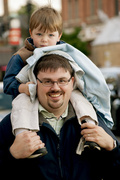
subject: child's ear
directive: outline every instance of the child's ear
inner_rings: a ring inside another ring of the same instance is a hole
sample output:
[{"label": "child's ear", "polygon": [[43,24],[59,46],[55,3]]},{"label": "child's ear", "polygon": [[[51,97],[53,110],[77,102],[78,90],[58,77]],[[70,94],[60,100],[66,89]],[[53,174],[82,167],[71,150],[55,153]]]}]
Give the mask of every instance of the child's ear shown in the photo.
[{"label": "child's ear", "polygon": [[60,39],[62,35],[62,32],[59,36]]},{"label": "child's ear", "polygon": [[63,33],[61,33],[58,38],[58,41],[60,41],[62,34]]},{"label": "child's ear", "polygon": [[32,33],[30,28],[29,31],[30,37]]}]

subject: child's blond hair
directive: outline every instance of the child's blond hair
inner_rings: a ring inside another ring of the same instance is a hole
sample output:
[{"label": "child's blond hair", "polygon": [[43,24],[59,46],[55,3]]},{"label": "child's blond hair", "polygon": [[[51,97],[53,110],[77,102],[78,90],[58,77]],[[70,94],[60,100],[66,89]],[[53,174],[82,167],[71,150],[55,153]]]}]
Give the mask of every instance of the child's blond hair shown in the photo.
[{"label": "child's blond hair", "polygon": [[47,6],[43,7],[37,10],[31,15],[29,27],[31,31],[32,31],[38,27],[40,28],[38,29],[44,32],[49,31],[51,32],[58,31],[60,35],[62,32],[63,25],[62,22],[62,18],[59,12],[52,8]]}]

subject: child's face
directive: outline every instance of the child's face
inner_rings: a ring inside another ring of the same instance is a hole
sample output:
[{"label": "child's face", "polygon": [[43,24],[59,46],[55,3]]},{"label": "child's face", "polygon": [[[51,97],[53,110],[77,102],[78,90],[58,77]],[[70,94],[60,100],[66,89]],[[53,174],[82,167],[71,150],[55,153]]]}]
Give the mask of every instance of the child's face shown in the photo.
[{"label": "child's face", "polygon": [[39,27],[35,29],[33,29],[32,33],[30,29],[30,32],[31,37],[33,40],[33,42],[36,48],[37,46],[37,48],[49,46],[56,45],[56,43],[60,40],[61,36],[62,35],[59,35],[58,31],[52,32],[49,31],[43,32],[39,30]]}]

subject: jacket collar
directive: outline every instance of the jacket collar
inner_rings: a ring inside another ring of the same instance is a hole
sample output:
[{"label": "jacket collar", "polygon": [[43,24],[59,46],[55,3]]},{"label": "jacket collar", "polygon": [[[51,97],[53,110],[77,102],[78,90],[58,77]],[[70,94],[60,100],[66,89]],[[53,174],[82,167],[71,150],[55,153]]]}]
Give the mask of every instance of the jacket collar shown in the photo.
[{"label": "jacket collar", "polygon": [[35,48],[33,44],[33,40],[30,38],[26,38],[25,42],[25,46],[18,50],[14,55],[15,55],[19,54],[24,63],[25,65],[26,63],[26,59],[27,59],[34,54],[33,53],[33,52]]},{"label": "jacket collar", "polygon": [[[73,117],[77,116],[76,115],[75,112],[71,103],[69,101],[68,115],[65,119],[65,122]],[[49,124],[47,120],[45,119],[41,113],[39,113],[39,123],[41,127],[43,124],[44,123]]]},{"label": "jacket collar", "polygon": [[33,45],[33,41],[29,36],[27,39],[26,37],[24,44],[25,44],[25,48],[29,50],[29,51],[33,51],[35,48],[34,43]]}]

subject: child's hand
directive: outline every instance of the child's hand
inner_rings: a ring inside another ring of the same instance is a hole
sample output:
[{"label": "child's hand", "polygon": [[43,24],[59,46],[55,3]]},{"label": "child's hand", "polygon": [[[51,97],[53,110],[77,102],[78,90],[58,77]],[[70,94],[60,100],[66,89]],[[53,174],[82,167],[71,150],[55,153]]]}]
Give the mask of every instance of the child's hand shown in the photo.
[{"label": "child's hand", "polygon": [[20,84],[19,89],[20,94],[21,93],[25,93],[26,95],[30,96],[29,88],[29,84],[35,84],[32,82],[28,82],[25,84]]}]

